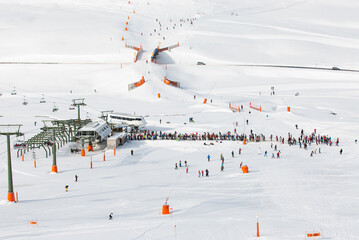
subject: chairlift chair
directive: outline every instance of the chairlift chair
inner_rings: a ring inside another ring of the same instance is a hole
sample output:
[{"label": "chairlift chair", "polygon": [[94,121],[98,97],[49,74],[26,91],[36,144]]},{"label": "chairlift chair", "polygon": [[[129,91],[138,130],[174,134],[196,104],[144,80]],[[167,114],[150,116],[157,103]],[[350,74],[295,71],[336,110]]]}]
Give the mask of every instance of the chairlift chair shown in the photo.
[{"label": "chairlift chair", "polygon": [[58,107],[57,108],[55,101],[54,104],[52,111],[55,112],[59,110]]},{"label": "chairlift chair", "polygon": [[15,87],[14,86],[13,92],[12,90],[11,95],[17,95]]},{"label": "chairlift chair", "polygon": [[22,104],[25,105],[29,104],[28,103],[28,102],[25,97],[24,95],[24,99]]},{"label": "chairlift chair", "polygon": [[14,149],[25,149],[26,147],[26,143],[22,142],[18,141],[20,142],[16,142],[14,145]]},{"label": "chairlift chair", "polygon": [[69,108],[69,110],[75,110],[75,107],[72,105],[70,105]]},{"label": "chairlift chair", "polygon": [[17,137],[17,141],[16,139],[14,146],[14,149],[25,149],[26,147],[26,145],[25,140],[19,140]]},{"label": "chairlift chair", "polygon": [[44,94],[42,94],[42,98],[40,99],[40,103],[46,103],[44,96]]}]

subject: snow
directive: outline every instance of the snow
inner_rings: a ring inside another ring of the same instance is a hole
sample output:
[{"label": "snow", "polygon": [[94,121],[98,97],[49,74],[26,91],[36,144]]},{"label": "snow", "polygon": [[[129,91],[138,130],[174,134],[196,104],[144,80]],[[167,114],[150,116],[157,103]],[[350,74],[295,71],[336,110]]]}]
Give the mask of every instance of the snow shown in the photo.
[{"label": "snow", "polygon": [[[244,144],[239,141],[179,141],[163,140],[129,141],[116,149],[116,156],[111,148],[105,151],[107,161],[103,161],[103,152],[86,153],[86,157],[70,153],[70,144],[57,151],[58,174],[50,174],[52,162],[41,149],[35,151],[38,168],[34,168],[32,152],[26,153],[24,163],[16,155],[16,150],[12,149],[14,192],[19,192],[19,203],[7,202],[7,161],[5,136],[0,138],[0,239],[198,239],[256,239],[256,214],[259,218],[261,239],[304,239],[306,232],[321,231],[326,239],[358,239],[359,209],[357,205],[359,195],[358,146],[354,141],[359,135],[359,108],[357,102],[359,94],[358,71],[329,70],[335,65],[341,69],[359,70],[358,53],[358,3],[352,0],[336,1],[271,0],[215,1],[192,0],[176,1],[129,1],[37,0],[0,1],[0,94],[0,124],[19,123],[26,137],[11,137],[11,143],[28,139],[41,131],[42,120],[77,118],[77,111],[68,110],[73,98],[84,98],[87,106],[81,107],[81,117],[96,120],[104,109],[146,116],[147,128],[154,131],[193,133],[234,131],[249,134],[250,130],[268,137],[266,142]],[[273,151],[268,135],[288,137],[288,132],[298,137],[302,128],[307,135],[316,129],[317,133],[341,139],[339,146],[311,145],[308,150],[275,142],[281,152],[281,158],[271,158]],[[159,54],[158,64],[149,62],[151,53],[157,46],[164,47],[178,43],[180,47]],[[144,48],[137,63],[133,63],[135,50],[125,48],[125,43]],[[143,75],[147,82],[140,87],[128,92],[128,84],[139,81]],[[164,76],[181,84],[180,89],[163,84]],[[229,103],[244,106],[244,111],[234,114],[228,107]],[[160,215],[167,197],[171,215]],[[184,166],[175,171],[174,165],[180,161],[189,163],[189,174]],[[198,170],[209,169],[210,177],[198,177]],[[242,174],[240,162],[249,166],[249,174]],[[225,156],[224,171],[220,171],[220,153]],[[249,109],[249,102],[262,108],[262,112]],[[316,67],[329,69],[288,68],[281,66]],[[322,153],[310,157],[310,151],[320,148]],[[107,219],[111,211],[114,215],[112,222]],[[47,103],[39,103],[43,93]],[[15,85],[17,96],[10,95]],[[24,95],[29,103],[22,106]],[[60,111],[51,112],[55,104]],[[37,225],[30,225],[29,221],[37,221]],[[270,94],[273,85],[276,95]],[[262,157],[266,150],[269,157]],[[195,65],[200,61],[207,65]],[[194,123],[188,121],[192,116]]]}]

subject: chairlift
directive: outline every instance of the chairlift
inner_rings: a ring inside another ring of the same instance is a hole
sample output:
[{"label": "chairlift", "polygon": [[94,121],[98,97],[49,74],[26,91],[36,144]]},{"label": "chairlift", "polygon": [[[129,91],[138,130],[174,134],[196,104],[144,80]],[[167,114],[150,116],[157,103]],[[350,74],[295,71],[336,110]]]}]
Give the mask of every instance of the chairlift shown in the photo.
[{"label": "chairlift", "polygon": [[26,148],[26,144],[24,140],[16,140],[15,144],[14,145],[14,149],[25,149]]},{"label": "chairlift", "polygon": [[44,96],[44,94],[42,94],[42,98],[40,99],[40,103],[46,103]]},{"label": "chairlift", "polygon": [[11,95],[17,95],[15,87],[14,86],[13,92],[12,90]]},{"label": "chairlift", "polygon": [[52,142],[48,140],[47,139],[44,143],[44,145],[49,146],[53,146],[53,142]]},{"label": "chairlift", "polygon": [[16,142],[14,145],[14,149],[25,149],[26,147],[26,143],[22,142]]},{"label": "chairlift", "polygon": [[59,110],[58,107],[57,108],[55,101],[54,104],[52,111],[55,112]]},{"label": "chairlift", "polygon": [[69,108],[69,110],[75,110],[75,107],[72,105],[70,105]]},{"label": "chairlift", "polygon": [[28,103],[28,102],[25,97],[24,95],[24,99],[22,104],[26,106]]}]

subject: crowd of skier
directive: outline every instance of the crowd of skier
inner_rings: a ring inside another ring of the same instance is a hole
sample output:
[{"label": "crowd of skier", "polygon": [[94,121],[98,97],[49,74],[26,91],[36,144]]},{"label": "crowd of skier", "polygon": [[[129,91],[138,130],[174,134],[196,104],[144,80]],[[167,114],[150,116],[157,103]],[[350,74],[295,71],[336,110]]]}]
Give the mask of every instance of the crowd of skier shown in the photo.
[{"label": "crowd of skier", "polygon": [[254,134],[252,130],[248,136],[245,134],[232,133],[229,131],[225,133],[217,132],[219,133],[211,133],[207,132],[202,134],[197,132],[195,133],[179,133],[175,131],[174,133],[168,133],[160,131],[153,131],[145,130],[140,132],[134,133],[128,133],[128,140],[204,140],[202,141],[211,140],[218,140],[223,141],[227,140],[234,141],[241,141],[246,140],[255,142],[266,141],[264,134]]}]

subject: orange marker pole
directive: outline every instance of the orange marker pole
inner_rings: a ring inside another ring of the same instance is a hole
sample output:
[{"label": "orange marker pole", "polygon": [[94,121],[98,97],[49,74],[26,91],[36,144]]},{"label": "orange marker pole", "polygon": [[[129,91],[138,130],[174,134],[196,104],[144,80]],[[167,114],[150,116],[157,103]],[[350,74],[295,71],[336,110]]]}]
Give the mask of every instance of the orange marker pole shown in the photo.
[{"label": "orange marker pole", "polygon": [[114,148],[114,155],[116,155],[116,148]]},{"label": "orange marker pole", "polygon": [[34,168],[36,168],[36,160],[34,160]]},{"label": "orange marker pole", "polygon": [[15,197],[13,192],[9,193],[11,192],[8,192],[8,201],[10,202],[14,202],[15,201]]},{"label": "orange marker pole", "polygon": [[22,161],[24,161],[24,153],[22,156]]},{"label": "orange marker pole", "polygon": [[16,192],[16,202],[18,202],[18,192]]},{"label": "orange marker pole", "polygon": [[257,237],[261,236],[259,234],[259,228],[258,215],[257,216]]}]

